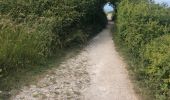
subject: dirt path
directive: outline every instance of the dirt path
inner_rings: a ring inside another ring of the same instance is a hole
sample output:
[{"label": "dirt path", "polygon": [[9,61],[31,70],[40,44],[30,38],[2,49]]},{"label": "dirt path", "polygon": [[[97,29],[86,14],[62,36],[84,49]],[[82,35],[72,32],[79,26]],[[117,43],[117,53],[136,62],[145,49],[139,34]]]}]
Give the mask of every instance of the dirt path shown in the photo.
[{"label": "dirt path", "polygon": [[59,68],[54,68],[53,70],[49,71],[49,74],[47,75],[36,84],[25,87],[22,88],[18,94],[10,99],[15,100],[138,100],[136,95],[134,91],[133,92],[133,87],[129,79],[127,69],[126,71],[125,65],[115,49],[110,30],[111,29],[111,25],[107,25],[109,26],[104,30],[91,41],[90,42],[88,46],[77,56],[67,60],[67,61],[63,62]]},{"label": "dirt path", "polygon": [[91,83],[90,87],[86,89],[85,99],[88,100],[138,100],[136,95],[134,91],[131,83],[129,79],[127,69],[126,71],[125,65],[115,48],[110,30],[111,30],[111,25],[108,25],[107,29],[103,30],[97,37],[95,37],[88,47],[87,50],[88,54],[88,58],[90,65],[89,67],[88,65],[88,71],[90,74],[91,79]]}]

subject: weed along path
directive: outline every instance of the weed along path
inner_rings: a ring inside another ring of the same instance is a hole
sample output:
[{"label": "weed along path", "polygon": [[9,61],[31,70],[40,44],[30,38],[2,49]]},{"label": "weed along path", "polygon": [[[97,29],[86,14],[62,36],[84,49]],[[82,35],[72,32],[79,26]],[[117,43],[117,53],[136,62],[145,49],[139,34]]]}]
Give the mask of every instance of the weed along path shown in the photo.
[{"label": "weed along path", "polygon": [[93,39],[90,41],[88,46],[84,48],[81,53],[74,57],[70,58],[64,62],[58,67],[54,68],[51,70],[49,72],[45,77],[41,79],[35,84],[28,86],[23,87],[18,94],[12,97],[11,99],[14,100],[138,100],[137,96],[134,91],[133,88],[132,84],[128,76],[128,73],[125,67],[125,63],[122,60],[115,48],[110,30],[112,25],[108,25],[106,29],[105,29],[100,33]]}]

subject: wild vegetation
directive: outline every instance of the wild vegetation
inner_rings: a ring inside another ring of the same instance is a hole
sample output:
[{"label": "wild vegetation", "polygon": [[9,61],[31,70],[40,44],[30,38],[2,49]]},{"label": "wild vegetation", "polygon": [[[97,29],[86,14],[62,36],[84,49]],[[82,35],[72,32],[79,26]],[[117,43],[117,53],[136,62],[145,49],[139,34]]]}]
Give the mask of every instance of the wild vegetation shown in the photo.
[{"label": "wild vegetation", "polygon": [[53,54],[58,48],[62,48],[68,46],[72,42],[79,42],[81,43],[86,41],[87,37],[95,33],[105,26],[106,22],[105,16],[101,9],[102,9],[99,1],[90,0],[84,0],[80,1],[76,0],[37,0],[39,1],[31,0],[2,0],[0,4],[1,17],[0,18],[0,29],[1,27],[0,42],[1,47],[0,50],[0,67],[2,70],[2,72],[7,72],[12,69],[18,70],[16,69],[20,66],[24,66],[23,67],[27,64],[35,64],[43,62],[45,58]]},{"label": "wild vegetation", "polygon": [[168,7],[167,6],[155,4],[147,0],[124,0],[119,4],[118,8],[117,17],[117,34],[119,41],[124,47],[124,48],[128,49],[128,53],[132,56],[132,60],[137,64],[132,68],[133,70],[136,74],[136,78],[142,83],[144,83],[144,86],[148,88],[149,91],[151,91],[155,98],[153,99],[160,100],[169,100],[170,98],[170,11]]},{"label": "wild vegetation", "polygon": [[[5,82],[8,76],[12,72],[16,73],[21,69],[25,69],[31,66],[35,66],[43,64],[54,54],[60,54],[59,50],[72,46],[72,44],[81,44],[86,42],[88,38],[94,35],[98,32],[105,27],[107,21],[104,13],[102,7],[108,0],[1,0],[0,3],[0,79],[0,87],[5,90],[9,90],[12,88],[5,87],[1,84]],[[137,79],[146,87],[151,91],[154,96],[154,99],[161,100],[166,100],[170,99],[170,8],[163,5],[154,4],[151,0],[121,0],[118,6],[116,14],[117,32],[117,36],[120,42],[123,47],[128,49],[128,53],[133,57],[133,61],[137,64],[133,67],[133,70],[136,74]],[[120,0],[111,0],[113,3]]]},{"label": "wild vegetation", "polygon": [[[32,74],[39,72],[41,72],[42,67],[47,63],[49,58],[50,58],[54,55],[60,55],[56,57],[57,59],[65,54],[62,52],[66,52],[65,48],[70,48],[74,45],[79,45],[84,43],[92,36],[99,32],[103,28],[105,27],[107,21],[104,13],[102,7],[106,0],[1,0],[0,3],[0,92],[9,91],[14,88],[18,88],[21,84],[18,84],[25,80],[31,80]],[[25,77],[23,77],[29,75],[30,75],[30,79]]]}]

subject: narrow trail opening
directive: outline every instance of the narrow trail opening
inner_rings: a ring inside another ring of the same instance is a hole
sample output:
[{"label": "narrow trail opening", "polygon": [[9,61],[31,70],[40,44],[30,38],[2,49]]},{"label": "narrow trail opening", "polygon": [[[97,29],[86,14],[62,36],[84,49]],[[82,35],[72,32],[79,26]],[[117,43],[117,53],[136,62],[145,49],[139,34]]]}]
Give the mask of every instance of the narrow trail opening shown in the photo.
[{"label": "narrow trail opening", "polygon": [[113,23],[109,23],[109,24],[106,29],[105,29],[100,33],[93,39],[92,39],[87,47],[78,55],[62,63],[59,68],[55,68],[47,75],[42,79],[35,85],[31,85],[27,87],[22,88],[18,95],[12,97],[12,100],[68,100],[138,100],[137,96],[134,91],[132,83],[130,81],[127,70],[126,69],[126,65],[118,54],[118,53],[115,48],[111,33],[110,31]]}]

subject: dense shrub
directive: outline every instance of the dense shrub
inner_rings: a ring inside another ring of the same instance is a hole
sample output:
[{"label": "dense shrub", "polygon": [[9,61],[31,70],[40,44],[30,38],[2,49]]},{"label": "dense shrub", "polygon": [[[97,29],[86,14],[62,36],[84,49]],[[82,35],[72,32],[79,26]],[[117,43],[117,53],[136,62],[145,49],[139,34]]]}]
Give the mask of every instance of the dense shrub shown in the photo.
[{"label": "dense shrub", "polygon": [[43,62],[46,58],[55,53],[56,49],[64,48],[65,47],[70,46],[71,43],[82,43],[86,41],[88,37],[94,35],[104,27],[105,27],[107,21],[104,13],[102,9],[102,5],[107,1],[105,0],[1,0],[0,3],[0,66],[1,72],[6,73],[12,69],[16,70],[21,67],[25,67],[27,64],[31,64],[35,65]]},{"label": "dense shrub", "polygon": [[[140,55],[144,57],[145,62],[147,62],[144,67],[144,71],[146,75],[147,80],[149,80],[148,84],[149,87],[157,93],[157,95],[156,95],[158,99],[165,99],[165,97],[170,97],[170,64],[170,35],[167,35],[157,38],[146,45],[144,51],[144,55]],[[149,85],[149,84],[153,84],[151,85]]]},{"label": "dense shrub", "polygon": [[169,56],[169,52],[170,42],[168,39],[170,39],[168,34],[170,33],[170,12],[169,8],[164,6],[158,5],[148,1],[149,0],[123,0],[119,5],[118,7],[117,22],[118,37],[119,39],[125,47],[127,47],[128,51],[134,58],[135,63],[138,63],[139,67],[137,65],[134,71],[136,72],[137,76],[141,81],[145,83],[145,86],[150,87],[148,88],[154,91],[152,91],[154,94],[156,99],[160,100],[161,99],[165,100],[168,99],[169,95],[170,83],[169,79],[170,79],[169,73],[170,71],[169,60],[170,60]]}]

